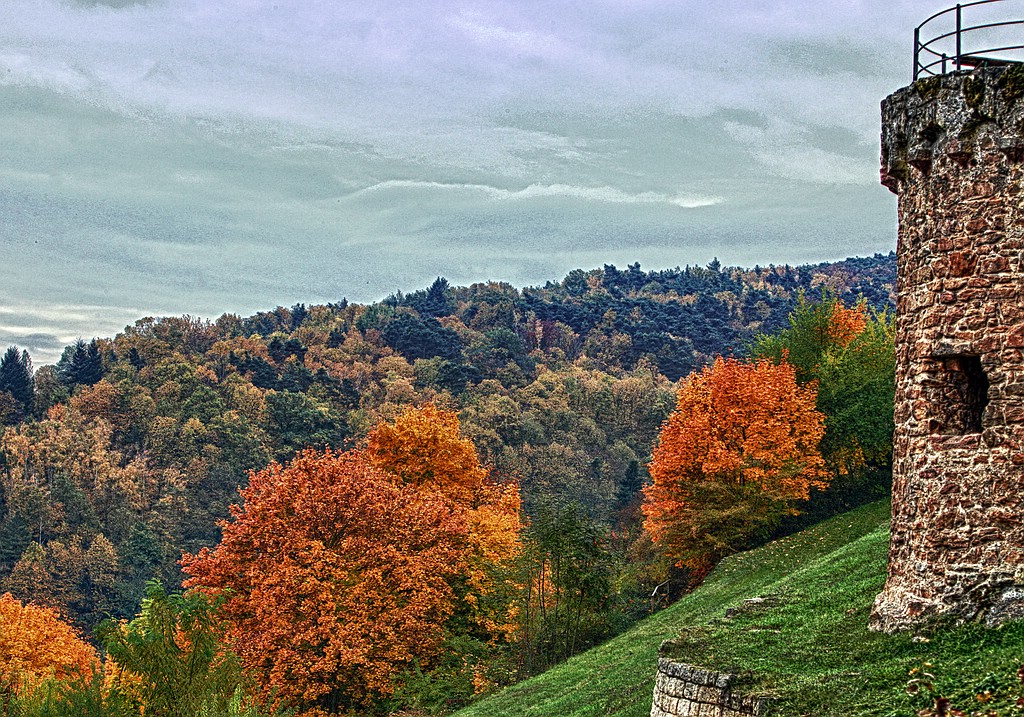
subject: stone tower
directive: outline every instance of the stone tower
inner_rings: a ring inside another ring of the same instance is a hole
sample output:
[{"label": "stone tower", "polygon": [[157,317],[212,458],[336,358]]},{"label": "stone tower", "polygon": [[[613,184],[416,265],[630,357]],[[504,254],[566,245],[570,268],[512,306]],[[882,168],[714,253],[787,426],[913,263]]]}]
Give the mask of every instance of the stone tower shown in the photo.
[{"label": "stone tower", "polygon": [[928,77],[892,95],[883,102],[881,182],[898,195],[898,258],[893,520],[887,583],[874,604],[871,627],[887,631],[905,629],[936,615],[982,620],[991,625],[1024,615],[1024,65],[1009,65]]}]

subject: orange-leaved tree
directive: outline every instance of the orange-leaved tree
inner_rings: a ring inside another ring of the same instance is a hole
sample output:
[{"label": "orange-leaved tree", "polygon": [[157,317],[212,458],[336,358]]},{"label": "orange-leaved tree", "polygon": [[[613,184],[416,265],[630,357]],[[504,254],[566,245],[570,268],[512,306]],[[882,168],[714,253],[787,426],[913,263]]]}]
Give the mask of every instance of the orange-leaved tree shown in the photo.
[{"label": "orange-leaved tree", "polygon": [[470,506],[489,473],[481,466],[473,443],[460,435],[460,423],[456,413],[440,409],[436,405],[428,403],[420,407],[409,407],[398,416],[394,423],[380,423],[369,433],[366,452],[368,458],[374,465],[395,475],[404,482],[426,491],[437,491],[463,505]]},{"label": "orange-leaved tree", "polygon": [[[467,528],[470,549],[456,612],[468,618],[472,626],[471,636],[494,646],[508,642],[516,628],[515,596],[519,588],[513,581],[513,564],[521,549],[520,494],[516,482],[497,483],[490,480],[488,470],[481,465],[473,443],[460,435],[460,423],[456,413],[443,410],[432,404],[407,408],[393,423],[381,423],[369,433],[366,454],[373,465],[426,495],[439,494],[459,507]],[[497,673],[495,660],[476,659],[474,685],[477,691],[487,689],[493,681],[501,681],[509,676]]]},{"label": "orange-leaved tree", "polygon": [[361,454],[306,451],[298,454],[286,467],[275,464],[251,476],[249,486],[241,492],[245,505],[232,507],[232,520],[223,523],[223,539],[215,549],[182,558],[185,571],[192,576],[185,585],[225,594],[224,611],[234,649],[262,684],[310,715],[374,709],[396,690],[395,675],[435,656],[445,639],[445,624],[457,607],[452,584],[466,569],[469,549],[465,522],[454,504],[437,494],[426,494],[371,466]]},{"label": "orange-leaved tree", "polygon": [[10,690],[19,693],[30,690],[41,681],[48,678],[62,679],[87,678],[98,663],[95,651],[77,635],[74,629],[62,620],[55,609],[22,603],[7,593],[0,596],[0,704],[3,704],[3,691]]},{"label": "orange-leaved tree", "polygon": [[644,490],[645,527],[663,549],[698,580],[721,558],[766,535],[784,515],[796,512],[796,502],[807,499],[811,488],[824,489],[828,475],[817,447],[824,432],[823,415],[815,409],[815,386],[798,386],[792,365],[759,361],[751,363],[719,358],[710,366],[689,376],[679,389],[676,409],[663,426],[650,468],[652,484]]},{"label": "orange-leaved tree", "polygon": [[829,342],[838,347],[845,348],[865,330],[868,323],[868,319],[866,303],[862,301],[853,307],[847,307],[837,300],[832,306],[832,310],[828,322],[827,334]]}]

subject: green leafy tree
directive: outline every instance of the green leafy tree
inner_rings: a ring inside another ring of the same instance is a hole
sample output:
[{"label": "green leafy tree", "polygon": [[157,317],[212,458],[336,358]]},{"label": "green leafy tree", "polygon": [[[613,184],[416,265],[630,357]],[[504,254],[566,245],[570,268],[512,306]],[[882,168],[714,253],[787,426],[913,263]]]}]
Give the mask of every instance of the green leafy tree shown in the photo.
[{"label": "green leafy tree", "polygon": [[541,506],[529,527],[523,558],[523,581],[525,593],[520,621],[520,664],[523,675],[536,674],[594,645],[612,634],[612,567],[603,526],[590,518],[581,506],[574,504],[559,505],[546,503]]},{"label": "green leafy tree", "polygon": [[67,402],[70,397],[67,387],[63,383],[59,372],[55,366],[42,366],[35,372],[34,381],[35,393],[32,414],[34,419],[41,420],[45,419],[48,410],[54,405]]},{"label": "green leafy tree", "polygon": [[216,617],[217,603],[198,591],[181,594],[168,594],[159,583],[149,583],[140,614],[131,623],[107,621],[98,631],[108,657],[120,668],[120,679],[127,691],[137,693],[145,707],[145,714],[157,717],[185,717],[242,714],[258,714],[258,702],[250,696],[237,657],[224,645],[222,625]]},{"label": "green leafy tree", "polygon": [[276,437],[277,446],[276,457],[282,459],[290,457],[297,451],[305,447],[336,447],[342,444],[347,435],[347,429],[343,418],[333,411],[330,405],[315,399],[303,393],[270,391],[266,397],[272,434]]},{"label": "green leafy tree", "polygon": [[813,497],[807,520],[816,519],[878,497],[886,491],[891,475],[891,456],[894,425],[893,419],[895,362],[893,317],[887,312],[870,312],[862,301],[851,309],[829,292],[823,292],[819,301],[811,302],[802,293],[789,319],[789,326],[773,336],[760,335],[752,345],[753,356],[793,365],[799,384],[817,383],[816,408],[826,415],[826,431],[820,445],[822,455],[836,476],[827,492]]}]

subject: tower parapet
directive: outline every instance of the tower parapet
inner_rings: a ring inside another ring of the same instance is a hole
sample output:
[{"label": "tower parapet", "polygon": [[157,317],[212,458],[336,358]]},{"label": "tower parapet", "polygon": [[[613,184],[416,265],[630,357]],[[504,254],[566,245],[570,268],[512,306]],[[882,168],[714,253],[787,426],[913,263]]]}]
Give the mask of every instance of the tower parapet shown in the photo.
[{"label": "tower parapet", "polygon": [[984,620],[988,625],[1024,616],[1024,66],[1011,64],[928,77],[896,92],[883,102],[881,182],[899,196],[896,364],[896,430],[893,461],[893,516],[888,579],[871,612],[872,628],[889,631],[905,629],[933,616]]}]

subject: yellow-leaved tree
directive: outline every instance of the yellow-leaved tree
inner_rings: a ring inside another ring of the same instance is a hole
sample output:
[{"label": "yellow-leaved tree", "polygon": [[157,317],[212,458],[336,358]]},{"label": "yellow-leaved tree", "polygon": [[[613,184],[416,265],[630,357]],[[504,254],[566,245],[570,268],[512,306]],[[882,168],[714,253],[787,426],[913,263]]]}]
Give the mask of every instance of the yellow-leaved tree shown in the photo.
[{"label": "yellow-leaved tree", "polygon": [[[518,484],[514,482],[498,483],[489,479],[489,472],[481,465],[473,443],[461,435],[458,415],[431,404],[406,409],[393,423],[381,423],[369,433],[366,454],[372,464],[427,495],[437,493],[460,506],[466,524],[470,549],[459,611],[468,617],[474,628],[474,637],[495,647],[508,644],[516,627],[515,597],[518,588],[513,579],[514,562],[521,550],[520,535],[522,528],[520,517],[521,504]],[[474,686],[478,692],[510,677],[493,659],[476,659]]]},{"label": "yellow-leaved tree", "polygon": [[55,609],[22,603],[7,593],[0,596],[0,705],[3,700],[3,692],[8,690],[20,694],[30,690],[44,680],[50,678],[61,680],[88,677],[99,664],[94,650],[78,636],[73,628],[62,620]]}]

